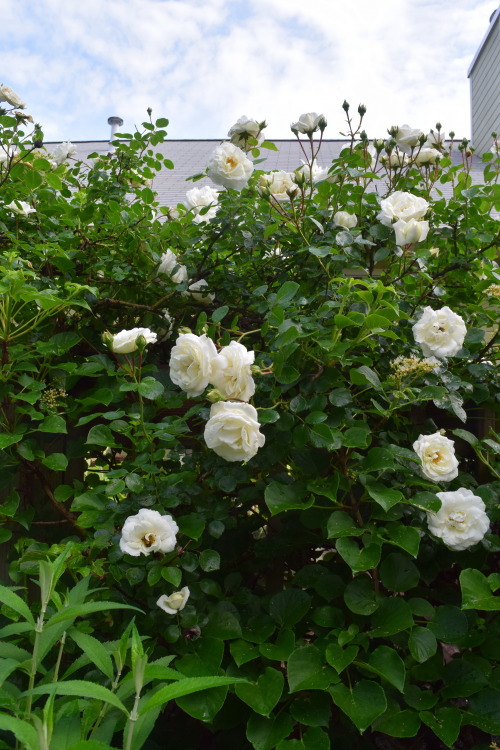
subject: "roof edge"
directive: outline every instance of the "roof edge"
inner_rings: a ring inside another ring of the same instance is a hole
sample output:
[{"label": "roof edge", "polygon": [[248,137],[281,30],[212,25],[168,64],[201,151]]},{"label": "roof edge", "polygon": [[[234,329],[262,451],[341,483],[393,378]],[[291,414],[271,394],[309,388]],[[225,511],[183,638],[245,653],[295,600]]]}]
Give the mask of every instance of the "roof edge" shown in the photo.
[{"label": "roof edge", "polygon": [[467,72],[467,77],[470,78],[471,72],[477,61],[486,43],[488,38],[492,32],[493,28],[500,17],[500,4],[490,18],[490,23],[488,29],[477,50]]}]

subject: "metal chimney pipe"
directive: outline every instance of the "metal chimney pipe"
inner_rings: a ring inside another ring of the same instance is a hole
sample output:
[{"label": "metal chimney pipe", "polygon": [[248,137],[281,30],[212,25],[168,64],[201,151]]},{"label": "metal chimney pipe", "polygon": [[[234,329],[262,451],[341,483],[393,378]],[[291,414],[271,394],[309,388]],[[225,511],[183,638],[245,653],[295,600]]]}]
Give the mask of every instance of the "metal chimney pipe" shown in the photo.
[{"label": "metal chimney pipe", "polygon": [[114,150],[112,143],[114,136],[120,126],[121,127],[123,124],[123,119],[117,116],[112,116],[108,118],[108,123],[111,127],[110,140],[110,150]]}]

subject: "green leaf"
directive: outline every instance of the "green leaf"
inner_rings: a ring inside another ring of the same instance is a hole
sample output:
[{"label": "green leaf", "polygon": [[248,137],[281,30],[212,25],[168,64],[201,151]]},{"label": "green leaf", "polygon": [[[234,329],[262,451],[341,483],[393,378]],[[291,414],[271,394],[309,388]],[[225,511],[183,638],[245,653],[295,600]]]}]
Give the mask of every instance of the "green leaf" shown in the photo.
[{"label": "green leaf", "polygon": [[364,448],[369,446],[371,430],[368,425],[362,423],[355,426],[350,427],[342,434],[342,444],[347,447],[351,447]]},{"label": "green leaf", "polygon": [[9,715],[0,712],[0,730],[11,732],[15,735],[16,739],[23,743],[28,750],[39,750],[40,746],[37,733],[33,726],[27,722]]},{"label": "green leaf", "polygon": [[365,485],[367,491],[370,496],[386,511],[404,499],[403,494],[399,491],[385,486],[379,482],[375,482],[370,478],[371,481],[367,481]]},{"label": "green leaf", "polygon": [[458,608],[451,605],[437,607],[434,620],[429,623],[429,627],[432,631],[438,640],[448,643],[456,643],[464,637],[468,629],[468,621],[466,615]]},{"label": "green leaf", "polygon": [[214,311],[211,316],[212,321],[216,323],[218,323],[222,321],[229,311],[229,307],[226,305],[221,307],[220,307],[215,310]]},{"label": "green leaf", "polygon": [[425,491],[417,493],[411,499],[407,500],[403,499],[403,502],[407,503],[422,510],[429,512],[437,512],[441,507],[441,500],[433,493]]},{"label": "green leaf", "polygon": [[439,739],[448,747],[452,748],[458,737],[461,725],[461,713],[458,709],[451,707],[444,707],[436,710],[435,715],[428,711],[422,711],[419,715],[422,721],[429,726]]},{"label": "green leaf", "polygon": [[293,281],[286,281],[280,288],[276,294],[276,304],[282,307],[286,307],[291,301],[298,291],[301,285]]},{"label": "green leaf", "polygon": [[3,450],[11,445],[21,441],[24,435],[20,434],[12,434],[8,433],[6,434],[0,434],[0,449]]},{"label": "green leaf", "polygon": [[345,589],[344,595],[344,599],[347,606],[353,613],[367,616],[374,613],[379,605],[378,598],[371,579],[366,576],[358,576],[348,583]]},{"label": "green leaf", "polygon": [[[313,727],[328,726],[331,712],[331,702],[330,698],[326,692],[313,691],[315,692],[307,692],[301,695],[296,696],[290,707],[290,713],[296,721],[304,725]],[[329,750],[328,738],[324,735],[327,741],[326,750]],[[317,745],[313,746],[317,749]]]},{"label": "green leaf", "polygon": [[336,549],[354,573],[361,572],[366,570],[375,568],[379,564],[381,553],[381,548],[380,544],[374,543],[370,543],[366,546],[360,548],[355,540],[349,537],[338,538],[336,545]]},{"label": "green leaf", "polygon": [[267,718],[254,713],[248,721],[247,726],[246,737],[253,746],[255,750],[271,750],[276,747],[281,740],[289,735],[292,730],[294,722],[287,712],[279,712],[276,717]]},{"label": "green leaf", "polygon": [[343,439],[340,431],[332,429],[326,423],[318,423],[309,428],[309,435],[311,443],[318,448],[326,448],[331,451],[339,449],[341,447]]},{"label": "green leaf", "polygon": [[247,683],[247,680],[236,677],[205,676],[181,679],[174,683],[166,686],[162,688],[151,697],[140,710],[140,716],[152,708],[159,705],[163,705],[176,698],[212,688],[220,687],[238,683]]},{"label": "green leaf", "polygon": [[413,626],[413,617],[409,605],[403,599],[397,598],[387,598],[382,600],[372,619],[373,629],[368,633],[372,637],[386,637],[400,632]]},{"label": "green leaf", "polygon": [[260,424],[265,424],[274,423],[279,420],[280,416],[277,410],[269,409],[259,409],[258,414],[258,420]]},{"label": "green leaf", "polygon": [[281,672],[268,666],[259,677],[255,683],[243,684],[236,684],[235,691],[237,696],[257,713],[267,717],[281,698],[284,684],[284,678]]},{"label": "green leaf", "polygon": [[394,649],[382,645],[375,649],[370,656],[368,663],[377,673],[384,678],[399,691],[403,693],[406,672],[404,662]]},{"label": "green leaf", "polygon": [[80,631],[72,627],[69,631],[70,636],[93,664],[113,683],[114,675],[113,665],[109,654],[101,642],[96,638],[86,633]]},{"label": "green leaf", "polygon": [[56,415],[48,415],[42,422],[37,429],[42,432],[55,433],[67,433],[66,423],[63,417]]},{"label": "green leaf", "polygon": [[214,550],[207,549],[202,551],[199,558],[200,566],[205,572],[211,572],[220,569],[220,554]]},{"label": "green leaf", "polygon": [[325,653],[325,657],[327,661],[339,674],[348,666],[353,662],[357,655],[359,650],[358,646],[350,645],[344,649],[338,644],[332,643],[327,646]]},{"label": "green leaf", "polygon": [[[81,740],[67,748],[67,750],[114,750],[116,749],[105,743],[95,740]],[[132,748],[135,750],[134,743]],[[136,729],[137,732],[137,726]]]},{"label": "green leaf", "polygon": [[363,534],[365,530],[357,525],[349,514],[344,511],[334,511],[330,516],[327,522],[327,538],[335,538],[347,536],[358,536]]},{"label": "green leaf", "polygon": [[89,431],[86,442],[88,444],[94,444],[107,447],[115,445],[114,437],[109,427],[105,425],[94,425]]},{"label": "green leaf", "polygon": [[242,666],[242,665],[259,657],[260,652],[257,648],[246,641],[242,640],[231,641],[230,650],[231,655],[238,667]]},{"label": "green leaf", "polygon": [[193,539],[198,540],[201,536],[205,527],[205,521],[198,513],[191,513],[186,515],[176,518],[180,532]]},{"label": "green leaf", "polygon": [[265,643],[261,643],[259,646],[259,651],[265,658],[278,661],[287,661],[295,646],[295,637],[293,631],[289,630],[281,630],[277,636],[275,644]]},{"label": "green leaf", "polygon": [[387,702],[383,688],[375,682],[366,680],[361,680],[353,688],[349,688],[342,684],[335,685],[329,689],[334,703],[347,715],[362,734],[377,717],[384,713],[387,707]]},{"label": "green leaf", "polygon": [[207,623],[204,628],[204,635],[227,640],[234,638],[242,638],[241,626],[237,618],[232,612],[224,610],[219,611],[215,610],[210,613]]},{"label": "green leaf", "polygon": [[[351,371],[351,381],[356,384],[361,385],[368,383],[372,385],[376,390],[382,390],[382,386],[379,377],[376,372],[367,366],[364,365]],[[356,377],[353,373],[358,373],[360,377]],[[390,323],[387,320],[386,323]]]},{"label": "green leaf", "polygon": [[391,591],[396,592],[404,592],[418,585],[420,578],[419,570],[407,556],[397,553],[391,553],[385,558],[380,567],[380,577],[384,586]]},{"label": "green leaf", "polygon": [[34,626],[35,622],[34,618],[27,604],[12,590],[0,584],[0,602],[6,605],[11,609],[17,612],[25,620]]},{"label": "green leaf", "polygon": [[401,738],[413,737],[417,734],[421,724],[420,718],[416,712],[409,709],[405,709],[400,711],[394,712],[390,708],[387,712],[379,718],[373,724],[373,729],[378,732],[394,737]]},{"label": "green leaf", "polygon": [[284,484],[273,480],[265,489],[264,496],[267,505],[272,514],[275,515],[281,512],[294,509],[305,509],[310,507],[314,502],[314,498],[310,498],[305,503],[304,501],[308,494],[306,488],[302,483],[296,482],[292,484]]},{"label": "green leaf", "polygon": [[299,589],[293,588],[279,592],[270,598],[269,612],[272,618],[284,628],[290,629],[305,616],[310,607],[311,601],[311,597],[305,592]]},{"label": "green leaf", "polygon": [[148,376],[143,378],[138,387],[138,392],[145,398],[150,400],[154,400],[158,398],[163,394],[164,390],[164,385],[153,377]]},{"label": "green leaf", "polygon": [[464,723],[469,723],[479,727],[484,731],[496,734],[500,733],[500,695],[499,691],[490,688],[486,688],[478,693],[469,698],[469,711],[463,715],[464,719]]},{"label": "green leaf", "polygon": [[462,571],[460,575],[460,583],[462,594],[462,609],[476,609],[486,611],[495,611],[500,610],[500,596],[493,595],[491,587],[485,575],[477,570],[468,568]]},{"label": "green leaf", "polygon": [[362,464],[362,470],[370,472],[379,472],[385,469],[390,469],[394,468],[394,459],[392,453],[385,448],[375,447],[369,450]]},{"label": "green leaf", "polygon": [[426,661],[436,653],[437,649],[437,641],[435,635],[429,628],[417,626],[413,628],[410,634],[408,645],[411,654],[417,662],[422,663]]},{"label": "green leaf", "polygon": [[66,680],[63,682],[58,682],[45,685],[40,685],[25,693],[25,695],[31,694],[33,695],[50,694],[54,693],[58,695],[72,696],[84,698],[96,699],[108,703],[121,711],[128,716],[128,710],[120,700],[111,690],[93,682],[82,680]]},{"label": "green leaf", "polygon": [[42,464],[48,468],[54,471],[65,471],[68,464],[68,460],[65,454],[59,453],[54,453],[47,456],[42,460]]},{"label": "green leaf", "polygon": [[161,577],[176,587],[180,585],[182,577],[182,571],[176,567],[168,566],[161,569]]},{"label": "green leaf", "polygon": [[287,670],[289,689],[291,693],[303,690],[317,689],[321,690],[326,689],[332,681],[332,670],[325,664],[320,652],[314,645],[305,645],[294,650],[289,657],[287,665]]},{"label": "green leaf", "polygon": [[417,557],[421,537],[419,529],[412,526],[405,526],[400,523],[389,523],[386,528],[389,538],[392,543],[406,551],[414,557]]},{"label": "green leaf", "polygon": [[67,606],[52,615],[45,625],[45,629],[59,623],[69,620],[73,620],[81,616],[85,616],[91,613],[99,611],[104,611],[114,609],[122,609],[133,610],[144,614],[144,612],[138,608],[130,605],[117,603],[109,601],[102,601],[98,602],[89,602],[78,605]]}]

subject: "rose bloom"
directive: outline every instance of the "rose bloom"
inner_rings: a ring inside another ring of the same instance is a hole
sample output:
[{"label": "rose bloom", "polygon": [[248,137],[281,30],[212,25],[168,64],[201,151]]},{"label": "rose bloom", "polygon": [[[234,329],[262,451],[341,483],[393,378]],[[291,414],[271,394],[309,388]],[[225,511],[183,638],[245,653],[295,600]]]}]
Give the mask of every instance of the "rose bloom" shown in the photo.
[{"label": "rose bloom", "polygon": [[420,221],[413,218],[407,221],[400,219],[393,226],[395,233],[395,240],[397,245],[400,246],[412,244],[424,241],[426,239],[429,229],[429,223],[426,221]]},{"label": "rose bloom", "polygon": [[205,279],[201,279],[190,284],[187,291],[183,292],[183,296],[187,296],[191,297],[195,300],[201,304],[206,305],[210,304],[215,298],[214,294],[202,291],[207,287],[208,287],[208,283]]},{"label": "rose bloom", "polygon": [[24,201],[16,200],[5,206],[8,210],[9,209],[15,213],[23,216],[27,216],[37,210],[30,205],[30,204]]},{"label": "rose bloom", "polygon": [[137,344],[137,340],[141,335],[145,339],[147,344],[152,343],[156,343],[157,338],[157,334],[146,328],[135,328],[130,330],[123,330],[113,336],[111,346],[112,351],[118,354],[128,354],[134,352],[138,349]]},{"label": "rose bloom", "polygon": [[427,519],[429,531],[436,536],[442,539],[445,545],[451,549],[461,551],[481,541],[489,527],[489,519],[485,511],[485,505],[481,498],[475,495],[469,489],[461,488],[453,492],[436,492],[437,497],[441,500],[441,509],[435,513],[427,512]]},{"label": "rose bloom", "polygon": [[204,334],[199,336],[189,333],[180,335],[171,351],[170,364],[170,377],[173,383],[177,385],[185,391],[189,397],[197,397],[204,391],[210,381],[213,361],[217,355],[217,350],[212,340]]},{"label": "rose bloom", "polygon": [[204,435],[207,446],[220,456],[229,462],[244,461],[249,461],[265,443],[265,437],[259,430],[260,425],[258,421],[256,409],[251,404],[227,401],[213,404],[210,413],[210,418],[206,425]]},{"label": "rose bloom", "polygon": [[169,276],[173,283],[178,284],[187,281],[188,276],[186,267],[179,263],[176,255],[172,250],[168,249],[161,257],[161,261],[157,271],[160,273],[164,273]]},{"label": "rose bloom", "polygon": [[345,211],[339,211],[334,214],[333,219],[334,223],[338,226],[348,229],[354,228],[357,224],[357,218],[356,216]]},{"label": "rose bloom", "polygon": [[405,153],[401,153],[397,151],[393,151],[389,154],[381,155],[380,160],[384,166],[392,168],[399,168],[404,166],[409,163],[409,157]]},{"label": "rose bloom", "polygon": [[409,125],[405,124],[398,127],[395,139],[398,147],[408,153],[418,144],[420,138],[424,133],[420,130],[411,128]]},{"label": "rose bloom", "polygon": [[223,142],[214,151],[210,157],[208,164],[208,176],[212,179],[214,183],[222,185],[227,188],[231,188],[237,190],[242,190],[247,184],[253,172],[254,168],[253,163],[240,148],[229,142]]},{"label": "rose bloom", "polygon": [[[199,188],[197,186],[186,192],[186,199],[184,204],[192,213],[193,222],[198,223],[206,222],[215,217],[219,207],[218,202],[218,190],[208,185]],[[204,214],[200,214],[201,209],[208,207],[210,206],[209,210]]]},{"label": "rose bloom", "polygon": [[432,356],[443,358],[453,356],[462,348],[467,330],[463,319],[446,306],[436,311],[427,305],[420,318],[413,326],[414,339],[421,347],[424,357]]},{"label": "rose bloom", "polygon": [[323,180],[328,179],[329,175],[328,172],[328,168],[323,167],[318,164],[315,158],[310,166],[303,160],[301,160],[303,165],[296,170],[302,172],[306,175],[306,179],[313,184],[315,184]]},{"label": "rose bloom", "polygon": [[454,442],[443,435],[439,431],[431,435],[420,435],[418,439],[413,443],[413,449],[417,454],[421,461],[423,474],[432,481],[437,482],[443,481],[447,482],[457,477],[458,473],[458,461],[455,455],[454,446]]},{"label": "rose bloom", "polygon": [[257,141],[257,145],[260,145],[264,139],[264,134],[261,132],[265,126],[265,123],[260,123],[255,120],[243,115],[237,121],[228,131],[228,137],[232,143],[241,149],[246,150],[250,149],[253,147],[248,145],[248,139],[253,139]]},{"label": "rose bloom", "polygon": [[210,381],[227,400],[237,399],[243,401],[249,401],[255,392],[255,384],[251,372],[251,366],[254,362],[255,356],[253,351],[248,351],[244,345],[238,342],[233,341],[227,346],[222,348],[213,363],[213,373]]},{"label": "rose bloom", "polygon": [[13,89],[9,87],[2,84],[0,87],[0,101],[4,101],[14,107],[22,109],[26,106],[25,104]]},{"label": "rose bloom", "polygon": [[142,508],[136,515],[128,517],[124,524],[120,541],[120,547],[123,552],[137,557],[141,554],[148,555],[152,552],[171,552],[175,549],[178,526],[170,515],[162,515],[158,511]]},{"label": "rose bloom", "polygon": [[74,158],[77,153],[77,148],[70,142],[64,142],[56,146],[52,155],[56,165],[60,165],[64,163],[68,158]]},{"label": "rose bloom", "polygon": [[422,147],[419,151],[414,157],[414,162],[419,166],[427,164],[435,164],[437,159],[440,159],[442,156],[441,152],[434,148],[426,147]]},{"label": "rose bloom", "polygon": [[169,596],[163,595],[156,601],[157,605],[170,615],[174,615],[184,608],[190,595],[190,589],[186,586],[179,591],[173,593]]},{"label": "rose bloom", "polygon": [[412,219],[420,220],[424,217],[429,208],[429,203],[424,199],[407,192],[400,191],[396,191],[387,198],[380,200],[381,210],[377,217],[384,225],[390,226],[393,221],[401,219],[405,221]]},{"label": "rose bloom", "polygon": [[298,187],[293,178],[293,174],[280,170],[261,175],[259,182],[259,188],[269,190],[273,198],[278,201],[283,201],[290,200],[290,196],[289,192],[297,192]]},{"label": "rose bloom", "polygon": [[312,135],[312,133],[317,131],[321,125],[323,129],[326,127],[326,120],[323,114],[318,115],[316,112],[314,112],[301,114],[298,121],[290,125],[292,132],[299,132],[303,134]]}]

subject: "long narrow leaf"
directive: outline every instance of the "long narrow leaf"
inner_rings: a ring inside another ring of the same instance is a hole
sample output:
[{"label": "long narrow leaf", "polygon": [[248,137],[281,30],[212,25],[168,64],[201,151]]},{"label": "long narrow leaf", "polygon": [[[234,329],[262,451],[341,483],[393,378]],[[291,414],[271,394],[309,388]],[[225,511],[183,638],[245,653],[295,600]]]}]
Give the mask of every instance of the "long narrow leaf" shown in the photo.
[{"label": "long narrow leaf", "polygon": [[28,750],[39,750],[39,744],[36,730],[28,723],[24,721],[6,714],[0,713],[0,729],[12,732],[20,742],[22,742]]},{"label": "long narrow leaf", "polygon": [[103,644],[94,637],[73,628],[69,631],[69,635],[86,655],[108,679],[112,682],[114,678],[114,673],[112,661],[110,656]]},{"label": "long narrow leaf", "polygon": [[83,698],[95,699],[100,700],[114,706],[119,709],[128,716],[128,710],[115,694],[107,688],[92,682],[81,680],[68,680],[68,681],[39,686],[25,693],[24,695],[33,694],[31,695],[50,694],[52,691],[59,695],[73,696]]},{"label": "long narrow leaf", "polygon": [[106,601],[99,602],[90,602],[83,604],[66,607],[55,614],[46,622],[45,629],[66,620],[73,620],[80,616],[84,616],[99,611],[106,611],[114,609],[125,609],[137,611],[143,613],[139,608],[129,605]]},{"label": "long narrow leaf", "polygon": [[0,602],[7,605],[9,607],[14,610],[34,626],[35,623],[34,618],[28,606],[21,597],[16,594],[10,589],[0,584]]},{"label": "long narrow leaf", "polygon": [[178,681],[161,689],[152,696],[140,710],[140,715],[154,707],[179,697],[215,687],[219,687],[237,683],[248,683],[246,679],[239,678],[208,676],[202,677],[187,678]]}]

